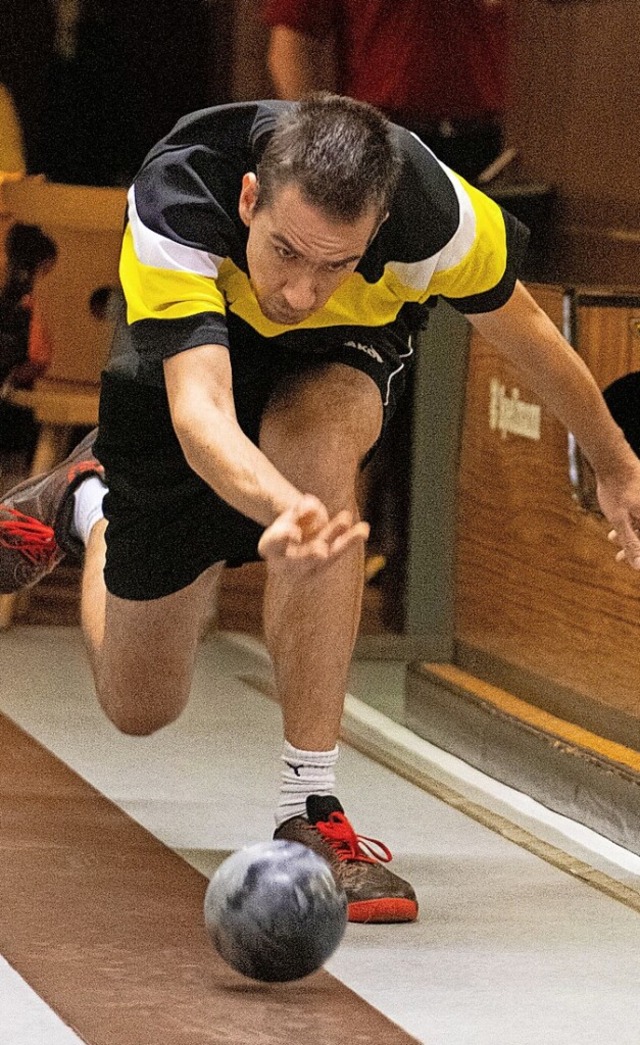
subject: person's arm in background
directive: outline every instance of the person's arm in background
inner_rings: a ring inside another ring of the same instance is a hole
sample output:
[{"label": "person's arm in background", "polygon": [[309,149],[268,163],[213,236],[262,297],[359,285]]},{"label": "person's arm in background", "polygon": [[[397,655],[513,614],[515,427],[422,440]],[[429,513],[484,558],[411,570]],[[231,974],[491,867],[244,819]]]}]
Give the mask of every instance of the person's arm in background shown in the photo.
[{"label": "person's arm in background", "polygon": [[310,36],[300,33],[286,26],[278,25],[271,32],[268,53],[268,67],[278,98],[294,101],[313,90],[335,90],[335,78],[333,74],[333,56],[330,42],[317,40]]},{"label": "person's arm in background", "polygon": [[306,0],[266,0],[262,9],[263,19],[270,32],[267,58],[268,68],[277,96],[286,100],[295,100],[307,93],[318,90],[335,90],[337,82],[335,67],[335,55],[332,23],[331,18],[332,4],[318,0],[311,4]]}]

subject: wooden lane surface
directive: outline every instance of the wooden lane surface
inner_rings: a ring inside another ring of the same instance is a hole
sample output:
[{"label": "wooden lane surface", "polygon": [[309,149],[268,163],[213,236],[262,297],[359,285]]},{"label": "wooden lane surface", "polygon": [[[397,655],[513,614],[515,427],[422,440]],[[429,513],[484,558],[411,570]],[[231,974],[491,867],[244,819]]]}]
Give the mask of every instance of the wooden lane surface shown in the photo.
[{"label": "wooden lane surface", "polygon": [[414,1040],[323,970],[296,984],[257,985],[232,972],[213,952],[203,924],[203,901],[207,880],[5,717],[0,715],[0,787],[3,794],[0,823],[0,953],[87,1045],[244,1045],[269,1045],[302,1041],[307,1045],[407,1045]]}]

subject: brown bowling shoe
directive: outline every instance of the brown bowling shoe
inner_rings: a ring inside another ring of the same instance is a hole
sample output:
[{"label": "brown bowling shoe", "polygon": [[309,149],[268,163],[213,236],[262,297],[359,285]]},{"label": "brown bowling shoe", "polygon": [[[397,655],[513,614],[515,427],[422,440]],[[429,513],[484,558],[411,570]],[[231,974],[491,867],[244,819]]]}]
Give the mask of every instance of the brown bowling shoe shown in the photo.
[{"label": "brown bowling shoe", "polygon": [[311,795],[307,800],[307,817],[296,816],[284,822],[275,832],[274,838],[295,841],[307,846],[323,857],[329,864],[336,880],[344,889],[347,896],[349,921],[364,923],[414,922],[418,915],[418,905],[414,890],[410,884],[384,867],[392,858],[389,849],[382,842],[357,835],[346,816],[340,803],[334,796]]},{"label": "brown bowling shoe", "polygon": [[93,454],[93,446],[97,433],[97,429],[90,432],[67,458],[49,472],[28,478],[6,493],[0,501],[0,594],[11,594],[34,585],[54,569],[67,554],[77,557],[82,555],[83,545],[71,532],[74,506],[73,493],[83,480],[93,473],[103,479],[103,469]]}]

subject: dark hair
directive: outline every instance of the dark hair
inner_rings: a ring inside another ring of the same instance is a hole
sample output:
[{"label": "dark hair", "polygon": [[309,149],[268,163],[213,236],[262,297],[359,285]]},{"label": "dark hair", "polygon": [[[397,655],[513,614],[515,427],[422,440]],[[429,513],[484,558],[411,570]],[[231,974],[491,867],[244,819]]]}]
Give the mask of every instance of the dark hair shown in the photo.
[{"label": "dark hair", "polygon": [[319,92],[305,98],[280,115],[257,168],[258,188],[257,207],[268,205],[278,189],[291,182],[295,182],[308,202],[341,221],[355,221],[373,204],[382,219],[386,213],[400,173],[401,159],[390,132],[390,124],[380,111],[368,104],[346,97]]},{"label": "dark hair", "polygon": [[5,249],[9,268],[13,270],[20,270],[32,276],[40,264],[57,258],[58,252],[55,242],[43,232],[40,226],[18,222],[12,225],[7,234],[5,244]]}]

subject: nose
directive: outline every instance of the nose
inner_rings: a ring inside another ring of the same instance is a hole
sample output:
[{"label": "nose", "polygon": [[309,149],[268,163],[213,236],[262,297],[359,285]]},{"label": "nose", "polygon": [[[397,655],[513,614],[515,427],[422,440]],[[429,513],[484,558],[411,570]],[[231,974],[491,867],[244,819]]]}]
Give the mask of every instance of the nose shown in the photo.
[{"label": "nose", "polygon": [[290,278],[282,289],[282,294],[288,305],[293,311],[300,312],[306,312],[311,310],[315,307],[317,298],[317,287],[314,278],[310,275],[299,275],[294,278]]}]

